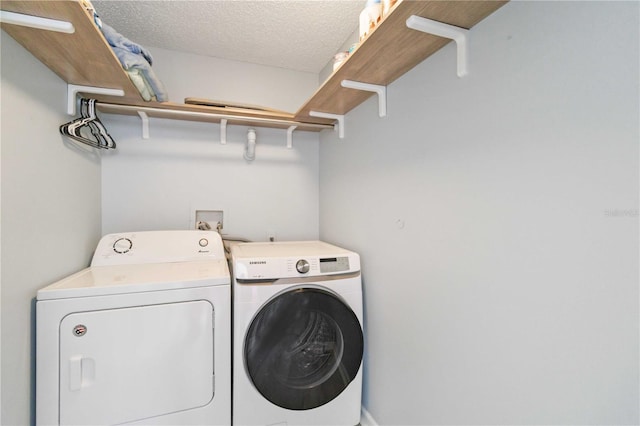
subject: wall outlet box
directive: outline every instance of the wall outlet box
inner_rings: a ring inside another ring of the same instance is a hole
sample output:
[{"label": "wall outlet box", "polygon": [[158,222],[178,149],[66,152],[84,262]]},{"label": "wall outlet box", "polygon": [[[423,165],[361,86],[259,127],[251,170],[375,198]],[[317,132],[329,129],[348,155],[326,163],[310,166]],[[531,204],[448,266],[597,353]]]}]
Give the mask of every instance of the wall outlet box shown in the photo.
[{"label": "wall outlet box", "polygon": [[194,216],[193,229],[201,229],[203,224],[203,223],[207,223],[211,228],[211,230],[218,230],[223,228],[223,210],[201,210],[195,209]]}]

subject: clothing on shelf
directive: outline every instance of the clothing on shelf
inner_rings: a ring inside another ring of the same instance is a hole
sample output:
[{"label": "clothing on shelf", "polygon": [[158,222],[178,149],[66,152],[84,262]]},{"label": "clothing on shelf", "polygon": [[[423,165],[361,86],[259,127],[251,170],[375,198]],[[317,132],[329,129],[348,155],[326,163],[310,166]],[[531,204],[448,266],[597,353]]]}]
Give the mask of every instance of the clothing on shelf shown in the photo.
[{"label": "clothing on shelf", "polygon": [[156,100],[153,90],[149,85],[147,81],[141,73],[139,69],[133,68],[135,69],[125,70],[125,71],[136,88],[140,93],[140,94],[145,101],[149,101]]},{"label": "clothing on shelf", "polygon": [[135,86],[140,92],[142,97],[147,101],[152,100],[156,100],[162,102],[168,101],[168,96],[165,88],[160,79],[158,79],[152,68],[153,59],[149,51],[140,45],[126,38],[106,23],[102,22],[100,29],[111,47],[113,51]]}]

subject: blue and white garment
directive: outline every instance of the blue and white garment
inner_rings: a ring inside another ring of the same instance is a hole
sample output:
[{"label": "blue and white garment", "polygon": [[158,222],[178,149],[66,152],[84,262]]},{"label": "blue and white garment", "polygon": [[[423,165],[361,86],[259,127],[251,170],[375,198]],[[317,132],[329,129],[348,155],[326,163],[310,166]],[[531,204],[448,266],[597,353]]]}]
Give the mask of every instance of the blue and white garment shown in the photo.
[{"label": "blue and white garment", "polygon": [[[155,99],[160,102],[168,101],[168,96],[165,88],[163,84],[157,77],[151,67],[153,59],[149,51],[140,45],[126,38],[106,23],[102,22],[101,30],[107,41],[123,67],[131,77],[132,74],[141,76],[145,81],[147,87],[151,88],[151,99]],[[147,101],[146,96],[143,96]]]}]

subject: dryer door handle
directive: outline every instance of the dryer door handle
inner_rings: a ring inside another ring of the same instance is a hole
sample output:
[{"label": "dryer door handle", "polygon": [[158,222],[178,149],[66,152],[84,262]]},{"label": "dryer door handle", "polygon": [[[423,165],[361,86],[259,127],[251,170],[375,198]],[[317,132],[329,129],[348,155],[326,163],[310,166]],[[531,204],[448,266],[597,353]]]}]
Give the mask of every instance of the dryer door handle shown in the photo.
[{"label": "dryer door handle", "polygon": [[95,375],[95,361],[91,358],[86,358],[81,355],[71,356],[69,360],[69,391],[79,391],[81,388],[89,386],[94,383]]}]

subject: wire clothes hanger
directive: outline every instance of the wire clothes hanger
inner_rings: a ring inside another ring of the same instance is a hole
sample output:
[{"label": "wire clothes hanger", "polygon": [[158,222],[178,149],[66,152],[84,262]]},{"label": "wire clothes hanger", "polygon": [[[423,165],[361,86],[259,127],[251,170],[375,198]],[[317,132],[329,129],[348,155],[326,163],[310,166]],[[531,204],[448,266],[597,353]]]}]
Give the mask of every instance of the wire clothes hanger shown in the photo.
[{"label": "wire clothes hanger", "polygon": [[[89,146],[102,149],[115,149],[117,145],[97,116],[95,106],[96,100],[81,98],[81,117],[60,126],[60,132],[64,135]],[[83,136],[82,129],[89,129],[93,139]]]}]

